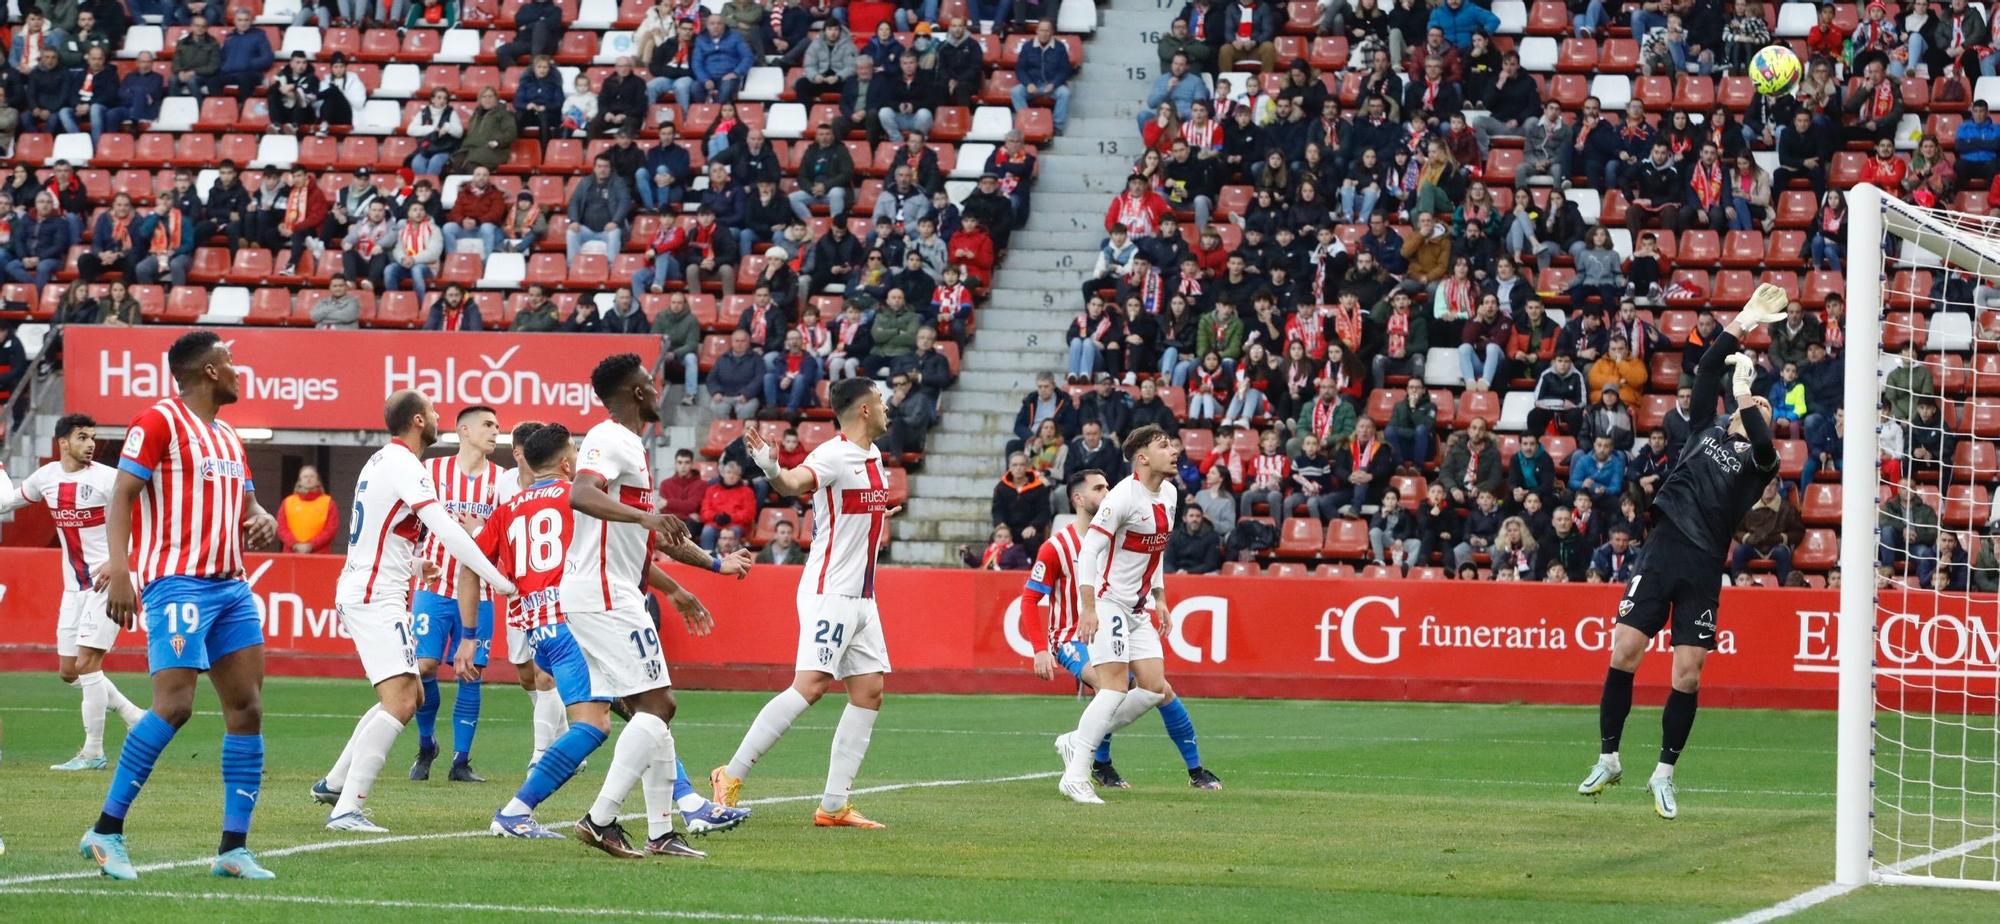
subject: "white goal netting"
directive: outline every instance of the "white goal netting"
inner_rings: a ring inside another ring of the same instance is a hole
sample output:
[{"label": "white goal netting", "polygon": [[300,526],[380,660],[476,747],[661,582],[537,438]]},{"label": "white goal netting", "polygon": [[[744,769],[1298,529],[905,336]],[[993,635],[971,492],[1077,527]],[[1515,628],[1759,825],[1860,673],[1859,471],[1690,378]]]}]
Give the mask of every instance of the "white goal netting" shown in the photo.
[{"label": "white goal netting", "polygon": [[[1855,314],[1875,314],[1848,328],[1863,331],[1879,318],[1880,350],[1850,349],[1844,423],[1807,436],[1873,445],[1874,460],[1841,450],[1843,578],[1854,585],[1843,600],[1843,613],[1872,617],[1872,625],[1842,637],[1843,682],[1868,684],[1866,700],[1855,694],[1842,701],[1844,733],[1865,707],[1869,756],[1843,747],[1843,814],[1861,811],[1848,770],[1865,759],[1868,778],[1866,825],[1844,818],[1842,847],[1856,850],[1865,829],[1867,877],[1880,882],[2000,888],[2000,519],[1994,515],[2000,475],[2000,217],[1920,207],[1863,188],[1855,190],[1845,270],[1849,304]],[[1876,387],[1858,396],[1854,385],[1870,370]]]}]

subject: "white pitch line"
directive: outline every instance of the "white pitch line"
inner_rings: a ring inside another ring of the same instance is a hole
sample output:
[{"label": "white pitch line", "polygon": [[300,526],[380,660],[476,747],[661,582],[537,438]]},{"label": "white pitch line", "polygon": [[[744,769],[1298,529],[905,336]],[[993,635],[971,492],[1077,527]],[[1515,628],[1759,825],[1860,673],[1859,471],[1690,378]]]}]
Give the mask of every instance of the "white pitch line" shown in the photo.
[{"label": "white pitch line", "polygon": [[753,924],[966,924],[970,922],[934,921],[922,919],[783,915],[749,913],[663,910],[628,908],[587,908],[546,905],[519,905],[488,903],[456,903],[243,893],[204,892],[186,893],[158,890],[95,889],[40,887],[5,890],[7,895],[56,895],[98,898],[132,898],[288,904],[328,907],[364,908],[463,913],[529,915],[552,917],[590,917],[749,922]]},{"label": "white pitch line", "polygon": [[[1788,916],[1854,891],[1859,886],[1830,883],[1799,894],[1773,905],[1726,921],[1721,924],[1761,924]],[[1951,847],[1901,861],[1886,868],[1889,873],[1901,874],[1946,860],[1965,855],[1981,848],[2000,842],[2000,832]]]},{"label": "white pitch line", "polygon": [[[410,835],[391,835],[378,837],[317,841],[288,847],[256,851],[259,859],[266,859],[364,846],[492,836],[486,827],[478,830]],[[994,784],[1053,778],[1060,775],[1059,770],[980,779],[951,779],[880,785],[852,790],[855,795],[875,794],[915,789]],[[101,874],[95,869],[70,872],[25,875],[0,879],[0,891],[12,891],[12,886],[47,882],[98,878]],[[208,856],[193,859],[134,865],[140,873],[210,865],[214,857]],[[754,806],[811,801],[822,797],[818,794],[812,794],[745,800],[741,805]],[[573,822],[548,825],[552,828],[570,827]],[[622,818],[639,818],[643,814],[629,814]]]}]

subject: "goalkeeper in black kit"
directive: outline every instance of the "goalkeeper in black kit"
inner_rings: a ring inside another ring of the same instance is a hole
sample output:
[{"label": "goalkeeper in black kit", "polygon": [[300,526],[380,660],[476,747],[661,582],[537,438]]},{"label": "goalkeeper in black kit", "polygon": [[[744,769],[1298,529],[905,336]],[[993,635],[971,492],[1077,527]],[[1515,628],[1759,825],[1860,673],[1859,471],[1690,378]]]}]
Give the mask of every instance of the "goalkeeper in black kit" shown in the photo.
[{"label": "goalkeeper in black kit", "polygon": [[[1659,763],[1648,784],[1658,816],[1670,820],[1678,815],[1673,770],[1688,739],[1696,713],[1700,678],[1706,658],[1716,646],[1716,614],[1732,532],[1778,470],[1779,459],[1770,432],[1771,404],[1752,393],[1753,363],[1739,351],[1739,337],[1755,327],[1785,319],[1788,298],[1777,286],[1761,285],[1735,319],[1709,343],[1696,372],[1692,389],[1690,436],[1677,454],[1647,513],[1655,524],[1619,604],[1611,660],[1600,702],[1600,759],[1577,789],[1582,795],[1596,795],[1622,779],[1619,749],[1624,724],[1631,707],[1634,675],[1651,639],[1670,624],[1673,649],[1672,690],[1665,705]],[[1718,416],[1717,400],[1726,375],[1731,380],[1735,411]]]}]

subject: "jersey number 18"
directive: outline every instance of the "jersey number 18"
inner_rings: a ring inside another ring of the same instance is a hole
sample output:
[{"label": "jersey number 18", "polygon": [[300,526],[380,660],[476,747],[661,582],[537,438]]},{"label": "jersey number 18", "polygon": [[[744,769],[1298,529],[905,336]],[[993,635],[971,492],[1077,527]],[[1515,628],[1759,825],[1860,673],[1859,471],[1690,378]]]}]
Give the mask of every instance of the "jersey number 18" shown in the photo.
[{"label": "jersey number 18", "polygon": [[560,542],[561,512],[542,508],[526,519],[515,519],[508,525],[508,538],[514,552],[513,573],[518,576],[533,572],[548,572],[562,561]]}]

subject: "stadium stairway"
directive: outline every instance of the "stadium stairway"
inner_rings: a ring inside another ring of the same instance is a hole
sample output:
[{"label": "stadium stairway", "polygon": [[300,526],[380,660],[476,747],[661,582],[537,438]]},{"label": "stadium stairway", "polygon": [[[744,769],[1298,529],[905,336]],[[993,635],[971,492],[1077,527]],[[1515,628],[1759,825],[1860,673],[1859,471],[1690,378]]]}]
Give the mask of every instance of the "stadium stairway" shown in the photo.
[{"label": "stadium stairway", "polygon": [[991,526],[990,505],[994,484],[1004,468],[1003,447],[1012,434],[1014,415],[1038,372],[1063,373],[1065,326],[1081,307],[1079,291],[1103,236],[1103,211],[1130,171],[1136,143],[1134,119],[1157,68],[1155,49],[1142,33],[1161,30],[1171,18],[1150,0],[1116,0],[1099,8],[1099,26],[1087,42],[1087,65],[1074,80],[1067,132],[1042,149],[1029,224],[1015,231],[988,303],[979,310],[977,336],[964,355],[959,381],[945,396],[941,425],[929,439],[922,469],[912,476],[909,508],[895,523],[894,557],[903,564],[956,564],[958,544],[982,548]]}]

